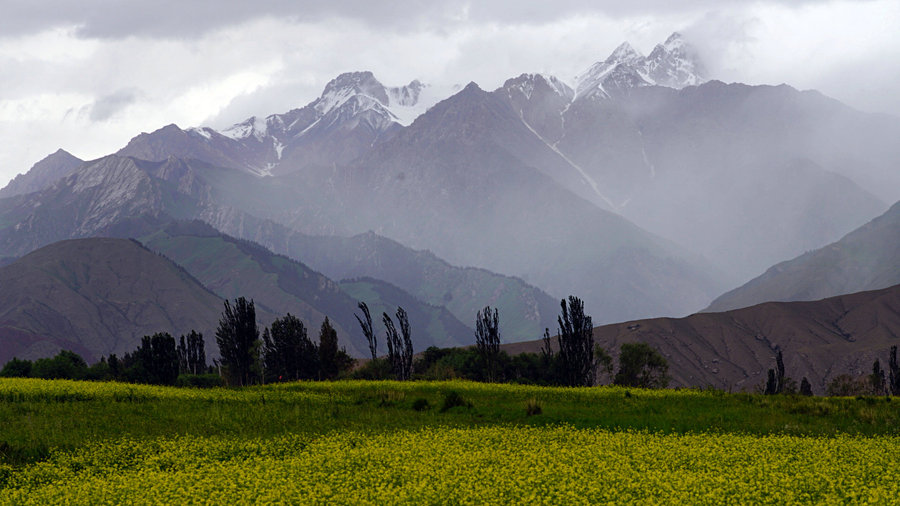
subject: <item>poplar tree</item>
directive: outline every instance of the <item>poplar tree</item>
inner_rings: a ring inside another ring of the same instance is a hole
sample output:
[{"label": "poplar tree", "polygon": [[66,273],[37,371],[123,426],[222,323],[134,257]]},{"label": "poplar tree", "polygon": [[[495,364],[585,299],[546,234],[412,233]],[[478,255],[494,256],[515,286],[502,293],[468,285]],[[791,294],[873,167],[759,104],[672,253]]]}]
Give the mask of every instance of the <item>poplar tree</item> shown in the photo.
[{"label": "poplar tree", "polygon": [[485,375],[488,381],[492,382],[496,380],[497,372],[499,367],[500,351],[499,318],[498,310],[495,308],[491,314],[491,306],[487,306],[482,310],[478,311],[476,317],[476,331],[475,335],[476,347],[481,358],[484,367]]},{"label": "poplar tree", "polygon": [[234,300],[234,306],[227,299],[224,303],[225,308],[216,333],[216,339],[221,357],[221,364],[225,370],[225,374],[230,384],[240,386],[248,385],[258,380],[259,370],[260,335],[256,320],[254,300],[247,301],[243,296]]}]

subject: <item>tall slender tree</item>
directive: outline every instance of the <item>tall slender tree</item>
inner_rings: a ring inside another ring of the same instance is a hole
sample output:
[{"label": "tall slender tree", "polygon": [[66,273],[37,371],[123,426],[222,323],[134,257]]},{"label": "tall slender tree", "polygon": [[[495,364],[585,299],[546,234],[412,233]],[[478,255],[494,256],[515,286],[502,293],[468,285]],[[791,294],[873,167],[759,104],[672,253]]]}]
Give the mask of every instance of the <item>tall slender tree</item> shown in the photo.
[{"label": "tall slender tree", "polygon": [[340,362],[337,333],[330,322],[327,316],[320,329],[319,340],[319,357],[320,373],[321,379],[334,379],[338,376],[341,366]]},{"label": "tall slender tree", "polygon": [[260,335],[256,320],[255,307],[253,300],[247,301],[243,296],[235,299],[233,306],[227,299],[224,304],[225,308],[216,333],[216,339],[221,357],[221,364],[230,384],[240,386],[245,386],[257,381],[259,376],[259,369]]},{"label": "tall slender tree", "polygon": [[189,335],[181,335],[178,346],[179,370],[181,374],[203,374],[206,370],[206,357],[204,347],[204,342],[202,333],[198,333],[192,329]]},{"label": "tall slender tree", "polygon": [[413,349],[407,313],[402,307],[398,307],[396,314],[400,328],[399,334],[390,316],[385,311],[383,314],[383,322],[385,326],[387,335],[388,357],[393,371],[397,379],[402,381],[410,379],[412,371],[412,367]]},{"label": "tall slender tree", "polygon": [[141,345],[136,352],[142,365],[146,376],[145,380],[151,384],[168,385],[174,385],[179,374],[179,360],[174,337],[166,333],[157,333],[151,336],[143,336]]},{"label": "tall slender tree", "polygon": [[596,371],[596,364],[594,358],[594,345],[592,320],[590,316],[584,314],[583,303],[578,297],[569,296],[567,306],[565,298],[561,300],[561,314],[558,318],[559,332],[558,336],[559,348],[558,359],[564,384],[571,386],[591,386],[595,383]]},{"label": "tall slender tree", "polygon": [[900,395],[900,364],[898,364],[897,349],[899,348],[895,345],[890,347],[889,362],[889,366],[888,370],[889,374],[889,387],[891,395],[895,396]]},{"label": "tall slender tree", "polygon": [[878,359],[876,359],[873,364],[873,371],[870,377],[871,382],[872,392],[875,395],[881,395],[886,393],[886,383],[885,372],[882,368]]},{"label": "tall slender tree", "polygon": [[361,327],[363,333],[367,340],[371,355],[374,361],[377,357],[377,339],[373,328],[372,321],[368,306],[365,302],[359,301],[358,306],[363,313],[363,320],[358,315],[354,314]]},{"label": "tall slender tree", "polygon": [[785,385],[785,370],[782,351],[777,348],[776,359],[776,369],[769,369],[767,381],[764,393],[768,395],[774,395],[783,393]]},{"label": "tall slender tree", "polygon": [[500,351],[499,316],[498,310],[495,308],[492,315],[490,306],[486,306],[483,310],[478,311],[476,317],[476,331],[475,335],[476,347],[484,366],[485,375],[488,381],[492,382],[496,381],[499,367]]}]

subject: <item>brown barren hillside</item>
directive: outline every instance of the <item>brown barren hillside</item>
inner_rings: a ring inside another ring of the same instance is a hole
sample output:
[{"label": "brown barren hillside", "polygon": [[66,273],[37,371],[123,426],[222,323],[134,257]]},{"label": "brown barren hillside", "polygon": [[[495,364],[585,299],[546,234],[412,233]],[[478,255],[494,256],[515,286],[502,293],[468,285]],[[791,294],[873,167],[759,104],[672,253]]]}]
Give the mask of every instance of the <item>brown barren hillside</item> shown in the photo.
[{"label": "brown barren hillside", "polygon": [[176,337],[193,329],[205,333],[208,354],[215,347],[214,331],[222,310],[222,301],[174,263],[148,250],[136,242],[123,239],[94,238],[62,241],[43,247],[0,269],[0,364],[14,357],[32,359],[54,355],[60,349],[72,350],[91,362],[111,353],[121,355],[139,347],[142,336],[167,331]]},{"label": "brown barren hillside", "polygon": [[[890,346],[900,344],[900,285],[880,290],[862,292],[809,302],[772,302],[720,313],[701,313],[678,319],[662,318],[638,320],[594,328],[595,340],[616,358],[620,344],[630,342],[646,342],[661,352],[668,359],[672,386],[713,387],[730,390],[751,390],[764,383],[768,369],[774,367],[776,347],[782,348],[787,375],[798,382],[805,375],[816,393],[824,393],[827,385],[835,376],[842,374],[861,375],[870,373],[875,359],[879,358],[885,368]],[[539,352],[541,341],[504,345],[507,353]]]}]

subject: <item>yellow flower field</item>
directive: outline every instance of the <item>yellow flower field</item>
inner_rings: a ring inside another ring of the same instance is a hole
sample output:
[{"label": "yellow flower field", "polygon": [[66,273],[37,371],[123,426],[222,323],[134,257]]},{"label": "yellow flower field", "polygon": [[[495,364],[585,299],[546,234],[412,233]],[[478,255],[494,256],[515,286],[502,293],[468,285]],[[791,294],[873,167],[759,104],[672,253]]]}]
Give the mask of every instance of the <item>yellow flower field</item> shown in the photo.
[{"label": "yellow flower field", "polygon": [[205,503],[343,503],[354,504],[427,503],[477,504],[508,503],[584,504],[639,502],[643,504],[704,503],[710,504],[787,503],[894,503],[900,495],[900,461],[897,457],[900,438],[752,436],[729,434],[664,435],[639,432],[616,432],[562,426],[549,428],[497,427],[466,429],[440,427],[386,434],[337,433],[308,440],[291,436],[260,440],[184,437],[142,442],[127,440],[94,444],[72,453],[61,453],[9,477],[5,489],[0,489],[2,504]]},{"label": "yellow flower field", "polygon": [[[0,504],[345,504],[761,504],[894,504],[900,497],[900,439],[892,422],[875,435],[864,436],[833,430],[832,423],[871,424],[895,420],[897,409],[889,399],[778,399],[695,391],[632,391],[616,388],[549,388],[457,382],[306,382],[239,389],[200,390],[110,383],[1,379],[0,412],[17,419],[22,429],[15,432],[0,416]],[[762,417],[776,417],[778,429],[752,433],[716,427],[716,423],[750,422]],[[714,411],[711,424],[700,430],[665,430],[702,414],[701,410]],[[476,406],[438,410],[441,396],[452,388]],[[661,432],[630,428],[642,417],[659,416]],[[544,406],[544,415],[525,416],[525,400]],[[631,408],[621,425],[596,426]],[[422,413],[409,407],[423,395],[432,405]],[[812,436],[796,427],[821,431]]]}]

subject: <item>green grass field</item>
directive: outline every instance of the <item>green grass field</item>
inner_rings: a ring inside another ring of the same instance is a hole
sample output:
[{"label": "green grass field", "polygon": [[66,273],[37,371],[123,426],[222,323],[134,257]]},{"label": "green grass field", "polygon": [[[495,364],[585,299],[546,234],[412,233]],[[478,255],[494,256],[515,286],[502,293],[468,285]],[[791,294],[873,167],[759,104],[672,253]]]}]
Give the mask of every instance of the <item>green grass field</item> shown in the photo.
[{"label": "green grass field", "polygon": [[[192,390],[113,383],[0,379],[0,504],[212,502],[364,503],[651,502],[663,503],[830,502],[894,502],[900,492],[900,403],[883,398],[812,398],[691,391],[648,391],[608,387],[583,389],[478,384],[463,382],[373,382],[293,383],[241,389]],[[457,406],[444,406],[455,397]]]}]

